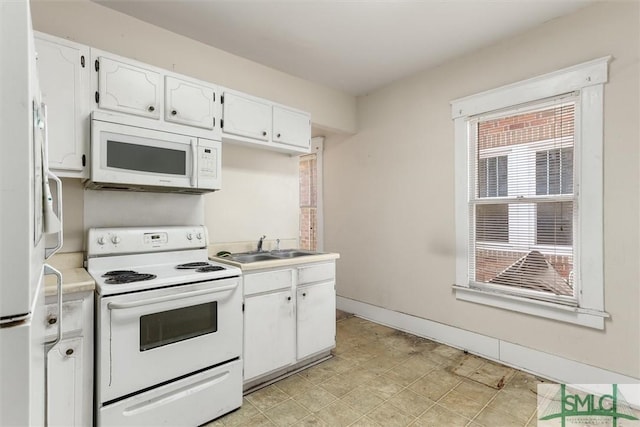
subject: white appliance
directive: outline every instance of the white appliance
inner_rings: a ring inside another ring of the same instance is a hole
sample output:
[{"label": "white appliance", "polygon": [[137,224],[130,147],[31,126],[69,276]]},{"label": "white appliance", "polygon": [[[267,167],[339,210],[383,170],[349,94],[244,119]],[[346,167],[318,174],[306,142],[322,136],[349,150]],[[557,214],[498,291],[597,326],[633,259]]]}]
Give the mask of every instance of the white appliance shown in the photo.
[{"label": "white appliance", "polygon": [[[45,257],[51,256],[62,244],[62,232],[48,185],[50,178],[58,184],[56,210],[61,220],[61,182],[48,172],[46,154],[46,107],[41,104],[36,65],[36,56],[28,1],[1,1],[0,6],[0,118],[0,378],[0,426],[33,426],[46,424],[46,369],[44,293],[43,276],[47,274],[57,274],[59,311],[61,304],[61,278],[59,273],[44,263]],[[56,232],[57,241],[54,248],[45,248],[45,234],[49,232]],[[59,341],[60,325],[58,321],[57,337]]]},{"label": "white appliance", "polygon": [[221,142],[192,136],[145,128],[122,123],[118,116],[94,111],[91,122],[91,169],[90,178],[85,184],[88,188],[97,189],[174,192],[200,194],[220,189],[221,179]]},{"label": "white appliance", "polygon": [[207,232],[204,226],[147,228],[94,228],[89,230],[87,241],[87,269],[96,282],[96,420],[98,426],[122,426],[201,425],[240,407],[242,403],[242,291],[240,281],[241,272],[238,268],[207,261]]}]

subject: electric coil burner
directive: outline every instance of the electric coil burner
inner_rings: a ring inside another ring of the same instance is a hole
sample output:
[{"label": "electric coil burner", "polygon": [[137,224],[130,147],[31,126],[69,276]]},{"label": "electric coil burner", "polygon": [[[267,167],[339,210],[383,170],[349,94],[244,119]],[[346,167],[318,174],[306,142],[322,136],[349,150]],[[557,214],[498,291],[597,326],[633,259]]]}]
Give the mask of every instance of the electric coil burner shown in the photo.
[{"label": "electric coil burner", "polygon": [[242,403],[242,289],[240,285],[240,270],[232,266],[217,264],[208,260],[206,227],[201,226],[188,227],[136,228],[112,228],[90,229],[87,242],[87,269],[96,282],[96,348],[95,357],[96,375],[95,410],[97,427],[151,425],[155,426],[202,425],[240,407]]},{"label": "electric coil burner", "polygon": [[182,270],[195,269],[211,265],[209,262],[189,262],[191,263],[180,264],[175,267],[177,269]]},{"label": "electric coil burner", "polygon": [[224,267],[216,265],[210,265],[202,267],[196,269],[196,272],[201,272],[199,273],[208,272],[213,272],[222,270],[226,269]]},{"label": "electric coil burner", "polygon": [[148,274],[133,272],[126,272],[128,273],[114,274],[110,275],[106,274],[102,277],[109,277],[105,280],[105,284],[123,284],[142,281],[151,280],[156,278],[157,276],[153,274]]}]

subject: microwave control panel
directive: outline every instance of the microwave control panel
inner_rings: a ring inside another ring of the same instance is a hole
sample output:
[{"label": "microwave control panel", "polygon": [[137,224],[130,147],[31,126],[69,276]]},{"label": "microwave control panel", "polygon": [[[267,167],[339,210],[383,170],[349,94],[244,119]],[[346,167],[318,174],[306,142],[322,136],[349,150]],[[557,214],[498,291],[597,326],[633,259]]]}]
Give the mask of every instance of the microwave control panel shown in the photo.
[{"label": "microwave control panel", "polygon": [[197,185],[199,189],[204,189],[217,190],[221,188],[221,142],[217,141],[202,139],[198,139],[197,160]]},{"label": "microwave control panel", "polygon": [[198,174],[200,177],[217,178],[218,160],[218,149],[213,147],[204,147],[200,146],[198,150],[199,154],[198,163]]}]

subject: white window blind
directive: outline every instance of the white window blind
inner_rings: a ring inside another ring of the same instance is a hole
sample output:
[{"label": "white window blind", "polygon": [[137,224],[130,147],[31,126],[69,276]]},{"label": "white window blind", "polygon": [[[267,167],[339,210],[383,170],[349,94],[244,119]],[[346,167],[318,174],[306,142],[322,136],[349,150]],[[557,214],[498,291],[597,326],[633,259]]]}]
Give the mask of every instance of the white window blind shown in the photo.
[{"label": "white window blind", "polygon": [[469,118],[469,207],[469,279],[474,285],[492,290],[573,305],[577,303],[574,275],[574,254],[577,214],[576,176],[573,146],[577,145],[578,99],[573,93],[520,107]]}]

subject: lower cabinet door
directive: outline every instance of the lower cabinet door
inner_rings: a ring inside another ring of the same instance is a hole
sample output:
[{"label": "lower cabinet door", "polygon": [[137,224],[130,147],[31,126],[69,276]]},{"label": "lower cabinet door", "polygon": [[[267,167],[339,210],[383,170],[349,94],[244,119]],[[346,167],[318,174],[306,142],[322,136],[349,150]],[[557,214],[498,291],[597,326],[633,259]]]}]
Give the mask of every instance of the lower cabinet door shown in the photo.
[{"label": "lower cabinet door", "polygon": [[335,347],[335,313],[336,307],[335,282],[331,281],[297,288],[297,359],[302,359],[322,351]]},{"label": "lower cabinet door", "polygon": [[80,426],[84,424],[82,419],[83,403],[83,360],[82,337],[63,339],[50,350],[47,357],[47,404],[48,426]]},{"label": "lower cabinet door", "polygon": [[244,347],[244,382],[291,364],[295,361],[295,326],[294,303],[291,290],[289,290],[254,296],[245,297],[245,324]]}]

